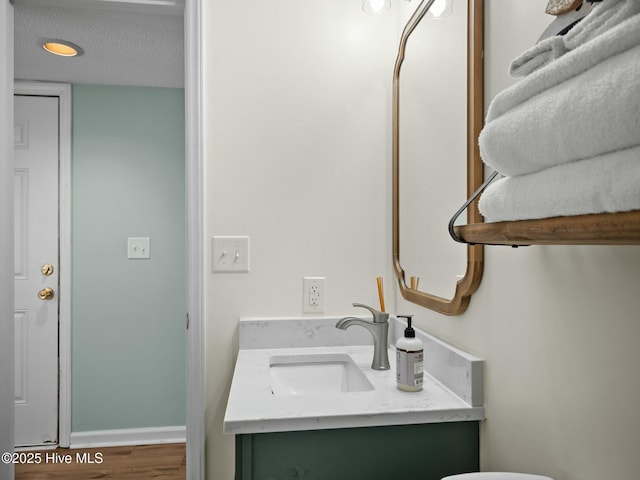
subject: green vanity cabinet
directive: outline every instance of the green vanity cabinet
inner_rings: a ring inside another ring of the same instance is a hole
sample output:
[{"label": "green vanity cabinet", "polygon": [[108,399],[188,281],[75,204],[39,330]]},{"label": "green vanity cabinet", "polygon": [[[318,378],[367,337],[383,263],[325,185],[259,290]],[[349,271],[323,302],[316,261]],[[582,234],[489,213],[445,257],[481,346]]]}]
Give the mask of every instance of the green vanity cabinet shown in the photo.
[{"label": "green vanity cabinet", "polygon": [[462,422],[431,423],[425,424],[266,433],[244,434],[236,435],[236,471],[235,480],[392,480],[401,479],[424,480],[438,480],[447,475],[479,471],[479,421]]}]

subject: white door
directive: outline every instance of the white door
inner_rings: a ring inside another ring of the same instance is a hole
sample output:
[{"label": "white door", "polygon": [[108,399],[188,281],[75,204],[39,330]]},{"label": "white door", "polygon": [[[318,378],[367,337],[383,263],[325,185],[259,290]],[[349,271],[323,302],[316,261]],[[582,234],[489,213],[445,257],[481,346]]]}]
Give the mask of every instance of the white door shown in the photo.
[{"label": "white door", "polygon": [[14,95],[15,197],[15,396],[16,446],[39,445],[57,443],[58,419],[58,254],[59,224],[58,220],[59,158],[59,98],[55,97]]}]

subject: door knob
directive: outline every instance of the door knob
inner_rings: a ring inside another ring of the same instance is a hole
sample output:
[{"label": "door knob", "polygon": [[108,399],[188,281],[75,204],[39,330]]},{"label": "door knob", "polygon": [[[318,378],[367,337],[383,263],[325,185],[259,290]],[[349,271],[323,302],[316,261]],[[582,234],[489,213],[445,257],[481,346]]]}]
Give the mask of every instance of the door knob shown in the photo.
[{"label": "door knob", "polygon": [[54,271],[54,269],[53,265],[49,264],[45,264],[41,266],[41,271],[43,275],[48,276],[52,275]]},{"label": "door knob", "polygon": [[54,290],[48,287],[46,287],[38,292],[38,297],[42,300],[49,300],[53,298],[54,296]]}]

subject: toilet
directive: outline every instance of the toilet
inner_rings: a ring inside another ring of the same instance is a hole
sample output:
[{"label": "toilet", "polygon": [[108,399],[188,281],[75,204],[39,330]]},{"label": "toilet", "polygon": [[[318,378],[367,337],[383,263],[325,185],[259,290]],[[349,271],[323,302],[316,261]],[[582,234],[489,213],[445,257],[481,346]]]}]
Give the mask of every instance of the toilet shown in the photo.
[{"label": "toilet", "polygon": [[481,472],[477,473],[471,473],[448,476],[441,479],[442,480],[554,480],[549,477],[537,475],[516,473],[498,472]]}]

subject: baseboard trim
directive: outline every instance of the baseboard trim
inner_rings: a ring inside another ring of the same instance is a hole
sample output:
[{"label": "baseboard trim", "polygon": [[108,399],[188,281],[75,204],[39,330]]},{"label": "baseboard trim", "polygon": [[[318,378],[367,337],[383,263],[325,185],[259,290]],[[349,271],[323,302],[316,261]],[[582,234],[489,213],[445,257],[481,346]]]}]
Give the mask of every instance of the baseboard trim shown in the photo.
[{"label": "baseboard trim", "polygon": [[172,426],[170,427],[159,427],[124,429],[95,431],[77,432],[72,432],[70,436],[70,448],[88,448],[118,446],[145,445],[172,443],[186,443],[186,426]]}]

